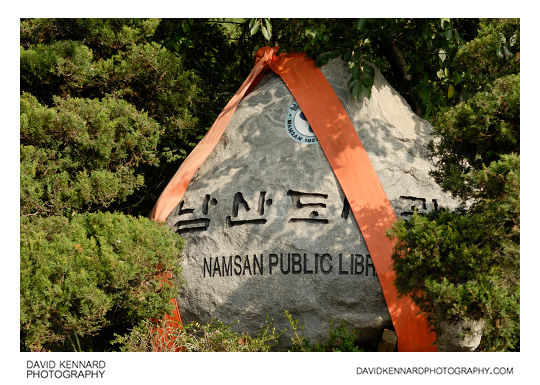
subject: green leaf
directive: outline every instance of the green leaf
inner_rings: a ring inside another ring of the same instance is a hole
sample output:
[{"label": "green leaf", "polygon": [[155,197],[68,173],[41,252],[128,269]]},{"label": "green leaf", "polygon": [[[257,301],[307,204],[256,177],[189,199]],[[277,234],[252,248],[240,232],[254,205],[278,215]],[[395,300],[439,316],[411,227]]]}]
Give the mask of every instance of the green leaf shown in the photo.
[{"label": "green leaf", "polygon": [[452,38],[452,31],[451,29],[447,29],[445,32],[445,36],[447,40],[451,40]]},{"label": "green leaf", "polygon": [[358,29],[362,29],[365,25],[367,21],[367,19],[365,18],[361,18],[358,20],[357,27]]},{"label": "green leaf", "polygon": [[517,36],[518,35],[514,34],[510,37],[509,42],[510,47],[512,47],[516,44],[517,40]]},{"label": "green leaf", "polygon": [[504,47],[503,45],[504,56],[505,54],[506,58],[508,58],[512,56],[512,54],[505,45]]},{"label": "green leaf", "polygon": [[183,23],[182,21],[182,28],[183,32],[187,34],[188,32],[189,34],[190,28],[189,23],[188,23],[184,21]]},{"label": "green leaf", "polygon": [[251,35],[254,35],[258,30],[260,25],[258,21],[257,21],[251,29],[250,31]]},{"label": "green leaf", "polygon": [[349,87],[349,88],[355,99],[357,99],[359,98],[361,94],[361,90],[362,86],[360,82],[357,80],[354,79],[350,82]]},{"label": "green leaf", "polygon": [[433,109],[433,105],[432,103],[428,101],[428,102],[425,113],[424,112],[424,116],[423,114],[424,119],[428,119],[429,118],[431,113]]},{"label": "green leaf", "polygon": [[501,47],[499,47],[496,49],[496,53],[497,57],[499,57],[501,59],[505,58],[504,57]]},{"label": "green leaf", "polygon": [[448,88],[448,98],[451,98],[454,94],[454,87],[451,83]]},{"label": "green leaf", "polygon": [[370,99],[372,92],[372,87],[362,87],[362,91],[361,94],[365,96],[368,99]]},{"label": "green leaf", "polygon": [[457,43],[458,41],[458,44],[461,40],[461,39],[457,30],[456,29],[452,30],[454,31],[454,36]]},{"label": "green leaf", "polygon": [[447,57],[447,54],[445,50],[444,49],[440,49],[438,53],[439,57],[442,62],[444,62]]},{"label": "green leaf", "polygon": [[250,30],[254,27],[255,23],[257,20],[258,19],[250,19],[249,24],[249,28]]},{"label": "green leaf", "polygon": [[453,83],[457,85],[458,84],[460,84],[462,79],[461,78],[460,74],[458,72],[454,72],[452,78]]},{"label": "green leaf", "polygon": [[354,66],[352,69],[352,74],[355,79],[360,80],[362,79],[362,69],[358,66]]},{"label": "green leaf", "polygon": [[267,28],[264,25],[262,28],[262,33],[266,40],[271,40],[271,35]]},{"label": "green leaf", "polygon": [[365,65],[363,69],[363,85],[370,89],[374,82],[375,73],[374,69],[370,66],[369,65]]},{"label": "green leaf", "polygon": [[[265,19],[266,27],[267,30],[270,36],[272,35],[272,26],[270,22],[270,19]],[[270,38],[269,39],[270,41]]]}]

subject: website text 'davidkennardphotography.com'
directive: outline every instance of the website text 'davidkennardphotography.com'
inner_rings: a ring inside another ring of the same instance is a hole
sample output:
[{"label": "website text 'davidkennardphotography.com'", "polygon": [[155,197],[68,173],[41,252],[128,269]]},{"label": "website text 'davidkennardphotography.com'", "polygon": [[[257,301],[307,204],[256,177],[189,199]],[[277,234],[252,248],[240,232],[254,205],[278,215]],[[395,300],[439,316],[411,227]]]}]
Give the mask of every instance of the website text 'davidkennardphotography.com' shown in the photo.
[{"label": "website text 'davidkennardphotography.com'", "polygon": [[359,366],[356,369],[356,374],[361,375],[514,375],[514,367],[479,367],[473,366],[469,367],[463,366],[414,366],[406,367],[384,366],[363,367]]}]

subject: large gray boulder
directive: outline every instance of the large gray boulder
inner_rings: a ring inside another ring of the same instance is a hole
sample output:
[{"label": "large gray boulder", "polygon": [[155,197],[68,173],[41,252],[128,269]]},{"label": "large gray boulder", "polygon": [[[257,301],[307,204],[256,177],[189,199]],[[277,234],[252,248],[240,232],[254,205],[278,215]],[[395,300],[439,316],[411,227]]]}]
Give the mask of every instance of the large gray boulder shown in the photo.
[{"label": "large gray boulder", "polygon": [[[241,102],[221,140],[192,180],[182,201],[167,218],[167,222],[186,239],[182,257],[184,283],[179,292],[178,300],[183,322],[206,322],[214,318],[255,335],[269,314],[278,331],[289,326],[284,314],[287,309],[304,327],[304,334],[314,341],[327,337],[330,320],[336,326],[343,322],[347,327],[357,329],[362,339],[377,338],[391,322],[377,276],[364,241],[339,185],[319,145],[286,86],[276,74],[268,74],[255,89]],[[336,58],[321,69],[349,114],[398,218],[407,218],[415,208],[420,212],[455,204],[428,175],[431,166],[426,147],[430,139],[431,125],[415,115],[377,70],[371,98],[356,102],[346,87],[350,75],[344,63]]]}]

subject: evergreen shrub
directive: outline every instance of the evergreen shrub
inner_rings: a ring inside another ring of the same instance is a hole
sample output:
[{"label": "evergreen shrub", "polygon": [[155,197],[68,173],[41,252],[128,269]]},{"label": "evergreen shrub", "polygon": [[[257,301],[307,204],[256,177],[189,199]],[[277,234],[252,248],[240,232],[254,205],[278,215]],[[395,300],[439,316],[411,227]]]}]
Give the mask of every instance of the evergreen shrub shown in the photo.
[{"label": "evergreen shrub", "polygon": [[20,48],[21,86],[22,91],[32,92],[44,100],[50,103],[54,94],[66,95],[71,90],[80,90],[84,87],[89,85],[95,75],[96,69],[92,62],[93,58],[92,51],[80,42],[68,40],[56,42],[50,45],[39,44],[28,49]]},{"label": "evergreen shrub", "polygon": [[[21,350],[42,351],[68,351],[72,350],[97,351],[113,350],[112,342],[116,334],[123,335],[144,320],[152,318],[160,319],[168,311],[172,310],[170,300],[176,296],[180,277],[180,265],[179,260],[182,244],[181,238],[164,225],[145,219],[110,213],[74,214],[70,219],[59,216],[21,218],[20,279],[20,310]],[[168,271],[173,275],[170,284],[163,284],[160,274]]]},{"label": "evergreen shrub", "polygon": [[481,170],[492,162],[498,160],[502,154],[519,153],[520,133],[520,74],[512,74],[497,79],[486,87],[485,91],[475,94],[472,98],[453,107],[444,113],[439,115],[435,122],[434,159],[438,167],[432,174],[443,189],[465,200],[477,196],[478,190],[471,189],[470,182],[464,175],[476,170]]},{"label": "evergreen shrub", "polygon": [[497,239],[497,235],[505,232],[502,221],[493,221],[493,217],[479,214],[450,212],[442,209],[424,216],[415,213],[409,221],[397,221],[390,234],[398,239],[393,254],[394,267],[396,274],[395,284],[398,292],[410,295],[422,312],[426,314],[431,325],[435,331],[444,322],[456,322],[464,320],[486,320],[481,349],[491,351],[514,350],[519,348],[519,246],[515,248],[515,243],[506,236]]},{"label": "evergreen shrub", "polygon": [[160,136],[160,126],[145,113],[138,112],[135,107],[122,100],[109,97],[101,100],[72,98],[55,98],[55,107],[49,108],[40,104],[34,96],[24,92],[21,98],[20,136],[21,140],[21,215],[53,215],[70,214],[74,211],[97,210],[109,207],[114,202],[121,202],[145,182],[143,174],[135,172],[140,165],[158,165],[158,160],[155,152]]},{"label": "evergreen shrub", "polygon": [[160,23],[159,19],[102,18],[101,18],[36,18],[32,19],[22,19],[20,25],[20,36],[21,46],[25,48],[38,44],[52,44],[58,41],[67,40],[80,41],[92,50],[98,59],[108,58],[118,50],[122,50],[131,45],[145,43],[154,33]]}]

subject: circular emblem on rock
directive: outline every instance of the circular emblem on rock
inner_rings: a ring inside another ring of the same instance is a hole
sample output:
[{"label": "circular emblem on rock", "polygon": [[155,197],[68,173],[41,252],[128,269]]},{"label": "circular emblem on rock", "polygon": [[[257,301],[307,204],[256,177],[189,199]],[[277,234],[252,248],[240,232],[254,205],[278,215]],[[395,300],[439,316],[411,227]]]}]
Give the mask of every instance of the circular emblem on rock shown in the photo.
[{"label": "circular emblem on rock", "polygon": [[285,120],[285,126],[288,136],[297,142],[302,143],[314,143],[318,142],[316,137],[305,116],[296,102],[294,102],[288,109]]}]

